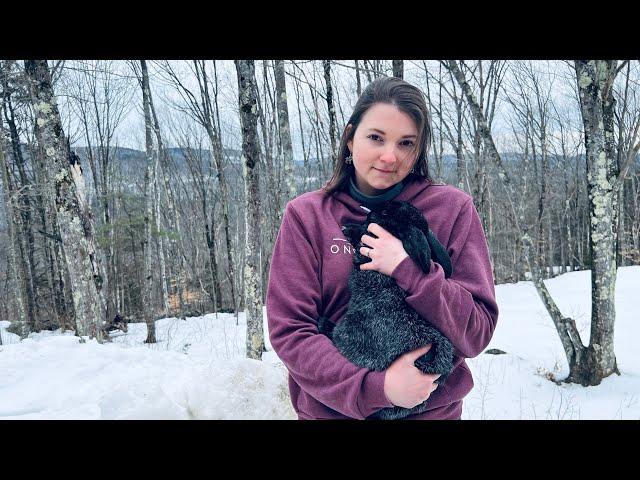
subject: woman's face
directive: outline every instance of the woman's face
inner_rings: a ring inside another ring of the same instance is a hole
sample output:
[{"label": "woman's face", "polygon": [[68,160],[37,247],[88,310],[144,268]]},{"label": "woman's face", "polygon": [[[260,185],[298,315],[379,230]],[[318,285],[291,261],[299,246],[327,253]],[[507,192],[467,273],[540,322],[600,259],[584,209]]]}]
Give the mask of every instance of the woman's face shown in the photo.
[{"label": "woman's face", "polygon": [[415,147],[418,140],[418,129],[411,117],[393,105],[384,103],[376,103],[364,113],[353,137],[347,144],[353,158],[356,185],[365,195],[377,195],[382,191],[402,181],[409,173],[413,167],[417,153]]}]

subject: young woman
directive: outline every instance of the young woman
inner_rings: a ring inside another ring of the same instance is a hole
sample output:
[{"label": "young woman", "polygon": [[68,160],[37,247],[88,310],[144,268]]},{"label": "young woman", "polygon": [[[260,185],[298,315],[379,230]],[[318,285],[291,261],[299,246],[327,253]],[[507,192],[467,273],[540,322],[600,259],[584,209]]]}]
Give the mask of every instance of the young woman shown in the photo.
[{"label": "young woman", "polygon": [[[430,118],[423,95],[419,89],[397,78],[381,78],[371,83],[361,95],[343,132],[333,176],[321,190],[305,193],[287,204],[272,256],[266,304],[270,337],[273,348],[288,369],[291,400],[300,419],[364,419],[380,409],[395,405],[410,408],[428,399],[429,410],[406,419],[460,419],[463,399],[473,387],[473,380],[464,359],[476,356],[484,350],[492,336],[498,316],[492,272],[485,235],[471,197],[459,189],[432,181],[428,175],[427,156],[431,138]],[[437,376],[423,373],[413,365],[413,361],[429,350],[430,344],[400,356],[384,371],[375,371],[353,365],[338,351],[329,338],[318,333],[317,320],[321,315],[336,323],[345,315],[350,296],[347,281],[352,268],[353,248],[341,233],[341,226],[350,222],[363,223],[367,214],[360,206],[371,207],[392,200],[407,201],[421,211],[438,239],[447,249],[452,261],[453,275],[446,280],[441,266],[432,262],[430,272],[426,275],[406,253],[401,242],[377,224],[371,224],[368,230],[379,238],[365,235],[360,252],[373,260],[361,267],[390,275],[406,293],[406,301],[419,314],[449,338],[454,347],[454,369],[443,385],[434,384]]]}]

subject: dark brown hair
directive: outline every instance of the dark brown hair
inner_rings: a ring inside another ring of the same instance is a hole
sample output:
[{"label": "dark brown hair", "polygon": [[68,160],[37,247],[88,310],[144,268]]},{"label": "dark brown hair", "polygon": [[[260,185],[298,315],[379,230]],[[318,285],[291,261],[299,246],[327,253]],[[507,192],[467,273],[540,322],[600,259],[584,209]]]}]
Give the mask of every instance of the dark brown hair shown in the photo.
[{"label": "dark brown hair", "polygon": [[[382,77],[370,83],[365,89],[357,101],[354,110],[343,131],[334,165],[333,175],[323,188],[326,194],[346,189],[354,168],[353,163],[347,164],[344,159],[350,154],[347,144],[354,136],[356,130],[363,116],[369,108],[378,103],[392,104],[412,118],[418,128],[418,139],[416,143],[417,155],[413,170],[411,175],[431,180],[428,169],[427,158],[432,136],[430,115],[422,92],[416,87],[396,77]],[[348,125],[352,126],[349,130]]]}]

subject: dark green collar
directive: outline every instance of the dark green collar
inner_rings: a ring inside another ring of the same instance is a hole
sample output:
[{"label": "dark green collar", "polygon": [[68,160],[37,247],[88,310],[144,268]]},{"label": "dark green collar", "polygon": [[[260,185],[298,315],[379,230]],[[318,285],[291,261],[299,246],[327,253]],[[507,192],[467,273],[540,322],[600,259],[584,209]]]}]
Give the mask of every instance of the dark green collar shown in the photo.
[{"label": "dark green collar", "polygon": [[404,180],[387,189],[380,194],[374,196],[366,195],[357,188],[352,176],[349,183],[349,192],[350,196],[359,202],[364,206],[370,209],[392,200],[404,190]]}]

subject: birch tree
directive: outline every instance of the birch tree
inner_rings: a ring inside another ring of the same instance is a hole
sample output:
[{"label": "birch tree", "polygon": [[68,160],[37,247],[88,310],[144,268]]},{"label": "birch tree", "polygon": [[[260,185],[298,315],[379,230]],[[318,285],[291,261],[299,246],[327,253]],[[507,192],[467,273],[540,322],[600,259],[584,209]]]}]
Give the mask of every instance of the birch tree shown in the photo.
[{"label": "birch tree", "polygon": [[35,135],[38,142],[40,152],[43,156],[47,180],[41,189],[49,208],[54,209],[70,279],[75,315],[76,334],[80,336],[89,335],[102,341],[106,307],[100,296],[103,278],[99,265],[94,245],[94,235],[91,211],[86,200],[84,180],[78,156],[71,152],[65,135],[52,85],[50,73],[46,60],[26,60],[25,71],[29,89],[31,105],[35,116]]},{"label": "birch tree", "polygon": [[245,243],[244,288],[247,330],[246,345],[247,357],[260,360],[264,349],[264,341],[261,286],[259,265],[260,233],[257,227],[260,225],[261,207],[259,188],[259,179],[256,173],[260,155],[257,125],[257,105],[254,62],[250,60],[235,60],[239,91],[239,105],[242,133],[242,152],[243,174],[245,189]]},{"label": "birch tree", "polygon": [[[25,160],[20,143],[20,138],[14,102],[14,96],[25,96],[24,86],[19,83],[16,61],[3,61],[0,65],[0,85],[2,89],[1,108],[7,127],[8,139],[4,142],[7,179],[6,183],[7,189],[22,192],[18,195],[11,194],[11,198],[19,202],[10,208],[15,215],[14,236],[16,255],[14,267],[18,270],[20,277],[24,280],[25,290],[24,306],[29,330],[37,328],[41,310],[41,303],[37,301],[38,291],[35,275],[36,266],[35,257],[35,243],[33,223],[32,181],[27,172]],[[18,171],[18,179],[12,183],[9,167],[9,152]]]},{"label": "birch tree", "polygon": [[598,385],[602,379],[614,373],[619,374],[614,349],[615,299],[615,289],[617,273],[616,255],[617,203],[618,190],[621,184],[620,171],[615,154],[614,129],[615,100],[613,86],[620,68],[615,60],[575,60],[575,68],[580,106],[584,126],[589,204],[591,263],[592,308],[590,342],[588,347],[578,348],[578,354],[584,357],[581,368],[571,373],[576,379],[590,385]]},{"label": "birch tree", "polygon": [[[615,254],[612,230],[605,234],[598,224],[601,220],[605,226],[615,218],[615,208],[612,191],[617,187],[614,169],[606,160],[611,155],[613,140],[613,99],[611,90],[616,71],[615,62],[576,62],[575,66],[580,92],[581,107],[585,121],[585,137],[590,145],[587,156],[592,163],[591,171],[588,181],[593,184],[590,204],[591,228],[596,237],[596,246],[592,271],[592,329],[589,347],[583,345],[574,320],[563,316],[550,295],[534,262],[530,262],[532,242],[521,217],[517,215],[513,203],[515,196],[513,184],[498,152],[482,108],[478,103],[464,75],[455,61],[450,60],[444,64],[452,73],[461,87],[479,126],[483,143],[498,170],[498,175],[507,192],[511,208],[507,211],[513,224],[520,233],[524,244],[523,259],[532,275],[534,285],[554,323],[567,357],[570,372],[565,381],[585,385],[598,385],[604,377],[614,372],[618,373],[613,352],[613,323],[616,317],[612,299],[615,286]],[[606,215],[610,216],[608,220],[603,220]]]},{"label": "birch tree", "polygon": [[0,181],[1,179],[0,187],[4,195],[5,214],[8,231],[9,242],[6,246],[8,253],[8,270],[10,278],[10,284],[16,293],[14,299],[17,312],[17,317],[15,320],[19,327],[20,335],[23,338],[27,336],[31,327],[27,321],[25,309],[25,302],[23,297],[26,290],[24,287],[24,280],[18,264],[18,242],[15,225],[15,193],[10,185],[8,165],[5,154],[4,130],[0,128]]},{"label": "birch tree", "polygon": [[153,137],[153,128],[151,115],[149,78],[146,61],[141,59],[140,64],[141,73],[140,80],[142,89],[145,130],[146,159],[147,163],[145,174],[144,189],[145,206],[144,215],[145,234],[144,239],[144,273],[142,289],[142,302],[144,318],[147,325],[147,337],[144,343],[156,343],[155,326],[155,315],[153,299],[153,280],[151,246],[152,242],[152,222],[156,212],[154,208],[156,179],[157,175],[158,151],[154,146]]},{"label": "birch tree", "polygon": [[280,60],[274,60],[275,85],[277,101],[278,127],[282,156],[282,162],[284,166],[284,174],[286,189],[287,201],[293,199],[296,195],[295,175],[291,135],[289,122],[288,101],[285,77],[285,68],[284,61]]}]

